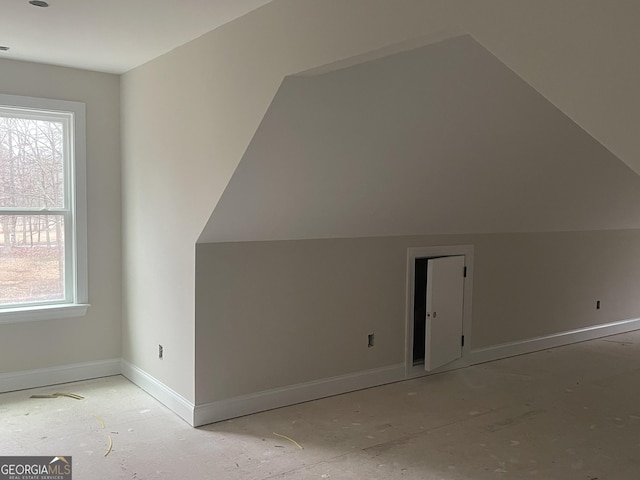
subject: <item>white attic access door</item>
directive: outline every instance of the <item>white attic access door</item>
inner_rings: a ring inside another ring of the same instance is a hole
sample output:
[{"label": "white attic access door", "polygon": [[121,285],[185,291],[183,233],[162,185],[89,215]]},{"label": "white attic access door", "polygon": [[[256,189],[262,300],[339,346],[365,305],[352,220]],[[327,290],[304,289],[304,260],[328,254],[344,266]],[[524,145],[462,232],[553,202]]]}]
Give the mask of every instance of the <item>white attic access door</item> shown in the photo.
[{"label": "white attic access door", "polygon": [[407,263],[406,368],[406,374],[411,377],[423,375],[427,372],[439,371],[466,366],[465,355],[468,349],[471,326],[471,306],[473,246],[455,246],[414,248],[408,249]]},{"label": "white attic access door", "polygon": [[427,267],[425,338],[425,348],[424,367],[425,371],[431,371],[450,363],[462,357],[464,282],[465,256],[451,256],[428,259]]}]

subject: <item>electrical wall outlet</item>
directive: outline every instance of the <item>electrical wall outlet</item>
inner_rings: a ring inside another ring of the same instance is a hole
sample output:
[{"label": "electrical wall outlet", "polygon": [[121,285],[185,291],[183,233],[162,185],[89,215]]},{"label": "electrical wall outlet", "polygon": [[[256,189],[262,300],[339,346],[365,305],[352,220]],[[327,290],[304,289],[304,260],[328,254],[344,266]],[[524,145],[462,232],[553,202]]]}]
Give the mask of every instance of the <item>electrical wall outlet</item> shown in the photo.
[{"label": "electrical wall outlet", "polygon": [[368,335],[368,347],[370,348],[374,346],[375,338],[375,334],[372,333]]}]

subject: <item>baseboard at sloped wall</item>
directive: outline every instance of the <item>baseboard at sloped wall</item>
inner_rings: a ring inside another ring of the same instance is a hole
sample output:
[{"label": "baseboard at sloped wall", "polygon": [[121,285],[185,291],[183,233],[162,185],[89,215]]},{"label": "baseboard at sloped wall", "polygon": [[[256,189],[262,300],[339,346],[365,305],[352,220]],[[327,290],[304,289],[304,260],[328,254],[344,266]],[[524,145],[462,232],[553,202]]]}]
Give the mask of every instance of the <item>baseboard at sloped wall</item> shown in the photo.
[{"label": "baseboard at sloped wall", "polygon": [[467,359],[468,363],[475,364],[487,362],[547,349],[600,338],[612,335],[629,332],[640,329],[640,318],[615,322],[589,327],[523,340],[472,350]]},{"label": "baseboard at sloped wall", "polygon": [[[249,414],[348,392],[403,380],[416,377],[406,371],[403,363],[387,367],[288,386],[212,402],[195,406],[194,419],[194,427]],[[473,350],[462,362],[451,364],[451,369],[457,369],[464,365],[472,365],[502,359],[509,357],[627,332],[640,329],[640,319],[632,319],[585,328]],[[448,370],[444,368],[437,373]]]},{"label": "baseboard at sloped wall", "polygon": [[404,363],[390,366],[312,381],[231,398],[195,406],[194,425],[199,426],[227,419],[331,396],[403,380],[405,376]]},{"label": "baseboard at sloped wall", "polygon": [[194,404],[189,401],[181,395],[146,372],[125,360],[121,360],[121,374],[186,421],[190,426],[199,426],[194,423]]},{"label": "baseboard at sloped wall", "polygon": [[110,359],[99,361],[59,366],[0,374],[0,393],[5,392],[35,388],[78,381],[121,374],[121,359]]}]

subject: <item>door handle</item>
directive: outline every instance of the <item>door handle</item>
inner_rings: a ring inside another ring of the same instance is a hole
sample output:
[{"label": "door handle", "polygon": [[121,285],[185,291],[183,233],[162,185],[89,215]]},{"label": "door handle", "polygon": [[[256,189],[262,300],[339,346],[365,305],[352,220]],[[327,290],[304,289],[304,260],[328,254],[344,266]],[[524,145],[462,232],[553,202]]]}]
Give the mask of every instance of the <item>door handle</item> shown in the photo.
[{"label": "door handle", "polygon": [[437,314],[434,310],[433,314],[433,318],[435,319]]}]

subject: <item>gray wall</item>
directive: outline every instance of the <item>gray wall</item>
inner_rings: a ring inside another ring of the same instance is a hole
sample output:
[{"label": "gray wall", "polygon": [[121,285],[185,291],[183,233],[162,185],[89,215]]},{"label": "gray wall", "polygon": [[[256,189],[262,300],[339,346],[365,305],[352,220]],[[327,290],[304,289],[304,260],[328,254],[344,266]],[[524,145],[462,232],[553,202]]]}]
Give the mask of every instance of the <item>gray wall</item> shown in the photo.
[{"label": "gray wall", "polygon": [[[475,248],[472,329],[464,334],[473,350],[638,317],[640,308],[633,286],[640,280],[640,177],[470,37],[463,36],[316,76],[290,77],[284,81],[201,236],[196,252],[196,400],[197,404],[402,363],[405,357],[406,248],[472,244]],[[367,348],[367,333],[376,332],[376,348]]]},{"label": "gray wall", "polygon": [[[598,0],[575,0],[536,2],[521,0],[404,0],[320,0],[275,0],[269,4],[133,70],[122,76],[124,303],[123,357],[187,398],[194,400],[195,324],[195,245],[284,77],[288,75],[362,55],[403,42],[438,37],[451,30],[467,32],[624,161],[638,171],[637,103],[640,63],[635,62],[637,28],[634,2],[617,2],[615,8]],[[157,360],[157,343],[165,344],[165,361]],[[197,338],[205,344],[205,359],[207,338]],[[581,229],[603,229],[582,225]]]},{"label": "gray wall", "polygon": [[[196,289],[196,351],[196,398],[197,404],[404,362],[405,328],[406,258],[408,247],[473,244],[475,248],[472,331],[464,333],[474,349],[616,321],[640,317],[640,299],[636,293],[640,278],[640,230],[633,230],[340,239],[202,244],[197,246]],[[376,347],[367,349],[367,333],[376,333]],[[597,299],[601,301],[601,310],[595,309]]]},{"label": "gray wall", "polygon": [[114,75],[0,59],[0,93],[84,102],[86,106],[87,158],[89,300],[91,305],[85,317],[66,319],[0,325],[0,373],[14,372],[102,360],[120,358],[121,352],[121,209],[120,187],[120,78]]}]

